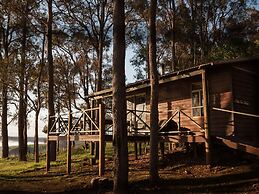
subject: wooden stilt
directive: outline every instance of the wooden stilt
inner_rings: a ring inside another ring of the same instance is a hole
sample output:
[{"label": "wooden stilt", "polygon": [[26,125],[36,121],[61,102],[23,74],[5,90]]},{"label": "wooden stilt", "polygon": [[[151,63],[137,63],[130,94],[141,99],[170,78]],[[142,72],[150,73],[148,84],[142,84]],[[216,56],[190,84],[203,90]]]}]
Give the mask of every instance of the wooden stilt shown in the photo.
[{"label": "wooden stilt", "polygon": [[208,81],[206,76],[206,72],[204,69],[202,72],[202,91],[203,95],[204,119],[205,137],[205,146],[206,160],[206,164],[210,165],[211,163],[211,148],[210,133],[209,116],[209,105],[208,88],[207,81]]},{"label": "wooden stilt", "polygon": [[134,146],[135,160],[139,159],[138,158],[138,147],[136,142],[134,142]]},{"label": "wooden stilt", "polygon": [[[134,118],[133,116],[134,121],[133,119],[134,129],[134,134],[137,135],[137,126],[138,128],[137,123],[137,118],[136,113],[137,115],[136,108],[137,108],[136,105],[136,96],[134,96],[134,116],[133,114]],[[138,158],[138,149],[137,142],[134,142],[135,159],[137,160]]]},{"label": "wooden stilt", "polygon": [[49,136],[49,132],[51,127],[50,124],[50,117],[49,115],[48,122],[47,133],[46,148],[46,171],[47,173],[50,169],[50,149]]},{"label": "wooden stilt", "polygon": [[50,169],[50,160],[49,153],[50,151],[49,146],[50,148],[49,143],[49,138],[47,134],[46,147],[46,171],[47,173]]},{"label": "wooden stilt", "polygon": [[178,124],[177,122],[178,126],[178,131],[182,130],[181,129],[181,122],[180,124],[181,118],[181,111],[179,107],[178,109]]},{"label": "wooden stilt", "polygon": [[[93,156],[94,154],[95,147],[95,143],[94,142],[90,142],[90,155]],[[91,165],[95,165],[96,163],[96,159],[92,157],[91,156],[90,161]],[[91,117],[94,121],[95,119],[94,111],[92,110],[91,109],[90,114]],[[92,121],[90,125],[90,130],[92,131],[91,134],[91,135],[95,134],[93,133],[94,127]],[[94,102],[92,99],[91,104],[91,108],[93,109],[94,107]]]},{"label": "wooden stilt", "polygon": [[139,146],[139,154],[141,157],[142,153],[142,143],[140,141]]},{"label": "wooden stilt", "polygon": [[147,147],[147,143],[145,141],[144,146],[145,144],[144,148],[144,152],[146,155],[148,151]]},{"label": "wooden stilt", "polygon": [[164,159],[165,146],[164,142],[160,142],[160,143],[161,157],[163,161]]},{"label": "wooden stilt", "polygon": [[72,116],[70,112],[69,111],[68,125],[67,140],[67,174],[70,174],[71,172],[71,145],[70,136],[70,132],[72,125]]},{"label": "wooden stilt", "polygon": [[101,102],[99,105],[99,176],[103,176],[105,171],[105,121],[104,106]]},{"label": "wooden stilt", "polygon": [[191,142],[193,154],[193,158],[196,159],[198,158],[197,147],[197,143],[193,142],[192,144]]}]

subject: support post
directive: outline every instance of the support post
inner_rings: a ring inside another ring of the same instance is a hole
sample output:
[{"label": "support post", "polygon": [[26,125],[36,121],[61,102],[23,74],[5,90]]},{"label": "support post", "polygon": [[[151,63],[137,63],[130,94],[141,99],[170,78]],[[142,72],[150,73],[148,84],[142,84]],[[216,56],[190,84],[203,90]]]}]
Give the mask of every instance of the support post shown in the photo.
[{"label": "support post", "polygon": [[141,157],[142,153],[142,144],[143,143],[139,142],[139,154]]},{"label": "support post", "polygon": [[68,125],[67,140],[67,174],[70,174],[71,170],[71,145],[70,136],[70,132],[72,125],[72,117],[71,112],[69,112],[68,119]]},{"label": "support post", "polygon": [[[134,131],[134,135],[137,135],[137,118],[136,113],[137,115],[136,108],[137,108],[136,101],[136,96],[134,96],[134,112],[133,117],[134,121],[133,119]],[[135,158],[137,161],[138,157],[138,149],[137,142],[134,142],[134,146]]]},{"label": "support post", "polygon": [[[59,113],[57,117],[58,121],[58,132],[61,132],[61,124],[60,117],[61,117]],[[57,141],[57,146],[56,151],[59,152],[60,150],[59,140],[57,139],[56,143]]]},{"label": "support post", "polygon": [[[90,115],[93,121],[95,120],[94,109],[93,111],[94,105],[94,100],[92,100],[91,103],[91,108]],[[95,147],[95,143],[91,141],[90,144],[90,155],[93,156],[94,154]],[[94,134],[93,129],[94,131],[94,126],[92,122],[90,124],[90,131],[91,131],[90,135],[93,135]],[[92,157],[91,156],[90,161],[91,165],[94,165],[96,163],[96,159]]]},{"label": "support post", "polygon": [[104,106],[101,102],[99,105],[99,176],[103,176],[104,175],[105,167],[105,117]]},{"label": "support post", "polygon": [[180,120],[181,116],[180,118],[181,111],[179,106],[178,111],[178,131],[182,130],[181,129],[181,125]]},{"label": "support post", "polygon": [[203,99],[204,115],[204,119],[205,137],[205,146],[206,160],[206,164],[210,165],[211,163],[211,147],[210,134],[209,111],[209,101],[208,92],[208,88],[207,81],[208,83],[207,77],[207,73],[204,69],[202,72],[202,87]]},{"label": "support post", "polygon": [[160,143],[161,157],[163,161],[164,159],[165,147],[165,143],[164,142],[160,142]]},{"label": "support post", "polygon": [[46,171],[47,173],[50,169],[50,159],[49,154],[50,150],[49,146],[50,148],[49,143],[49,131],[47,131],[47,135],[46,146]]},{"label": "support post", "polygon": [[86,131],[86,113],[87,112],[83,111],[83,131]]}]

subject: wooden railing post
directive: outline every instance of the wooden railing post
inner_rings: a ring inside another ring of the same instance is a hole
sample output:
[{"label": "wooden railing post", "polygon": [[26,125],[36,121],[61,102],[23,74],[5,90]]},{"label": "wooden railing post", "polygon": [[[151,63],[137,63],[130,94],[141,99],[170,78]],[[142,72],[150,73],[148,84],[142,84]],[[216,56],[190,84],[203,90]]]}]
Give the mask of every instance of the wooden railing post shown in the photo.
[{"label": "wooden railing post", "polygon": [[83,113],[83,131],[87,130],[86,129],[86,114],[87,114],[84,110]]},{"label": "wooden railing post", "polygon": [[[93,108],[94,108],[94,102],[92,99],[91,103],[91,107],[90,116],[94,122],[94,120],[95,120]],[[94,142],[90,142],[90,155],[93,156],[94,154],[95,145]],[[94,127],[92,122],[90,122],[90,135],[91,135],[95,134],[93,133]],[[94,164],[95,164],[95,159],[91,158],[91,163]]]},{"label": "wooden railing post", "polygon": [[99,176],[103,176],[104,175],[105,167],[105,117],[104,106],[101,102],[99,105]]},{"label": "wooden railing post", "polygon": [[70,136],[70,132],[72,125],[72,117],[71,112],[69,112],[68,119],[68,124],[67,139],[67,174],[70,174],[71,170],[71,145]]},{"label": "wooden railing post", "polygon": [[205,69],[204,71],[203,69],[202,74],[202,87],[203,99],[204,115],[204,119],[205,137],[205,146],[206,158],[206,162],[209,166],[211,163],[211,150],[210,133],[209,116],[209,108],[208,95],[208,91],[207,80],[208,82]]},{"label": "wooden railing post", "polygon": [[52,123],[50,121],[51,118],[49,114],[48,118],[49,116],[48,121],[47,132],[46,147],[46,171],[47,173],[50,169],[50,151],[49,136],[49,131],[52,126],[48,126],[51,125],[48,123]]},{"label": "wooden railing post", "polygon": [[181,129],[181,125],[180,121],[181,117],[180,116],[181,110],[182,109],[178,108],[178,131],[182,130]]},{"label": "wooden railing post", "polygon": [[[133,112],[130,113],[133,114],[133,120],[134,118],[133,123],[134,131],[134,135],[137,135],[137,126],[138,128],[137,124],[138,126],[137,121],[137,115],[136,117],[137,113],[136,111],[137,107],[136,96],[134,96],[134,108]],[[138,151],[137,142],[134,142],[134,146],[135,158],[137,161],[138,157]]]}]

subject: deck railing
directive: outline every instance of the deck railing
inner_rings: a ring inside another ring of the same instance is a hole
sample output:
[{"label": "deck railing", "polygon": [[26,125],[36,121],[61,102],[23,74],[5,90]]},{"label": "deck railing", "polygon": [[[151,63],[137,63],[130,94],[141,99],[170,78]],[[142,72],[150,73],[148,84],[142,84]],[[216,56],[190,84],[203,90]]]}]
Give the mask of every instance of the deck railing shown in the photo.
[{"label": "deck railing", "polygon": [[187,117],[191,122],[192,123],[199,128],[199,131],[189,130],[191,131],[185,131],[185,133],[196,132],[200,132],[204,133],[205,131],[204,127],[196,121],[190,116],[186,113],[185,114],[184,109],[182,109],[178,108],[177,110],[173,112],[172,116],[167,119],[166,122],[165,122],[160,126],[160,130],[161,129],[167,125],[172,119],[173,121],[176,116],[177,118],[177,122],[176,120],[177,126],[177,131],[173,131],[167,132],[165,133],[171,133],[169,134],[177,133],[177,135],[180,131],[181,132],[182,125],[181,118],[182,120],[182,116]]},{"label": "deck railing", "polygon": [[52,119],[52,123],[53,123],[48,133],[48,135],[67,135],[68,133],[73,134],[98,134],[100,129],[99,123],[99,119],[100,111],[101,111],[100,107],[96,107],[98,108],[92,108],[84,110],[77,111],[75,112],[71,112],[67,114],[59,114],[56,116],[51,116],[50,119]]}]

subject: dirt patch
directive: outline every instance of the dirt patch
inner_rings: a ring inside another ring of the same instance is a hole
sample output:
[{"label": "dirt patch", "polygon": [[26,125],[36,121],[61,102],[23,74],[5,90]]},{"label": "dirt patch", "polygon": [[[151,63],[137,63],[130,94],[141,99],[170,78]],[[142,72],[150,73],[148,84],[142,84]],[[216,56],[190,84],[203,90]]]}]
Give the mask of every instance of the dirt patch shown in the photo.
[{"label": "dirt patch", "polygon": [[[160,160],[160,168],[159,173],[161,179],[157,185],[150,185],[148,180],[149,170],[149,155],[142,155],[136,161],[133,154],[129,156],[129,193],[157,193],[161,194],[170,193],[259,193],[259,162],[258,158],[252,157],[221,148],[219,148],[213,157],[215,162],[212,166],[205,165],[205,160],[202,153],[198,158],[193,158],[192,152],[185,153],[183,152],[170,152],[166,153],[165,158]],[[84,192],[91,193],[97,193],[97,189],[91,189],[90,183],[93,178],[98,176],[98,165],[93,166],[87,161],[83,160],[81,161],[74,161],[72,165],[72,171],[71,175],[65,175],[66,166],[52,166],[51,171],[45,174],[45,168],[36,168],[33,170],[25,171],[17,176],[6,175],[0,177],[0,193],[80,193]],[[112,160],[107,158],[105,177],[112,181],[113,167]],[[103,192],[110,193],[112,183],[110,181],[108,185],[102,188]]]}]

